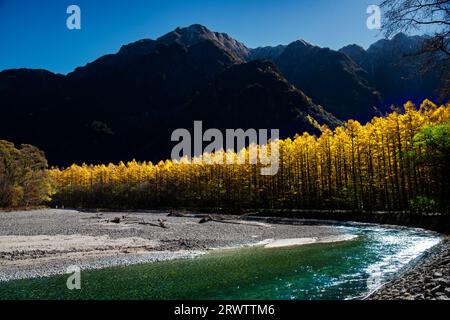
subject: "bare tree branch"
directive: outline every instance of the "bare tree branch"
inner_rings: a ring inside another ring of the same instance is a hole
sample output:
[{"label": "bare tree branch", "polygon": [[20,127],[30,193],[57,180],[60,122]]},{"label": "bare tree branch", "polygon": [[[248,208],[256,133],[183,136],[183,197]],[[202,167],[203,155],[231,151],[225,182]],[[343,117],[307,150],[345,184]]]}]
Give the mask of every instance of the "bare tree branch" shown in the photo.
[{"label": "bare tree branch", "polygon": [[441,91],[441,95],[448,98],[450,93],[450,41],[449,37],[450,33],[450,0],[382,0],[380,6],[383,10],[383,27],[384,35],[389,38],[400,32],[421,31],[428,36],[424,42],[420,51],[409,55],[424,55],[424,64],[422,70],[432,70],[439,67],[442,73],[442,79],[443,87]]}]

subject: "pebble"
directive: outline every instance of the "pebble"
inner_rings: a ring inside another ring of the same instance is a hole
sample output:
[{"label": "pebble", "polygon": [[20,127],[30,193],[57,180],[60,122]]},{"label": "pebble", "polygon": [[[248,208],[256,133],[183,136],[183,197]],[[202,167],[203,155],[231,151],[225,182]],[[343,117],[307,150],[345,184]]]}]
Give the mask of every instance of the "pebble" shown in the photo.
[{"label": "pebble", "polygon": [[[416,266],[401,277],[381,288],[366,299],[373,300],[411,300],[411,298],[415,300],[450,300],[450,240],[447,239],[442,242],[432,253]],[[413,293],[412,297],[409,292]]]}]

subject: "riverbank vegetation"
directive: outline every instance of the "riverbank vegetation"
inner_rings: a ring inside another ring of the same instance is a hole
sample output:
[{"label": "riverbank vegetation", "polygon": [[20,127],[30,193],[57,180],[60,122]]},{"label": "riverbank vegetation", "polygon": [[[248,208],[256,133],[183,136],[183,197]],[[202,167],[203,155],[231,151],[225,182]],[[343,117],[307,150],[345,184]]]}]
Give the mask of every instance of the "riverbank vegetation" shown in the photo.
[{"label": "riverbank vegetation", "polygon": [[[409,101],[402,110],[396,110],[384,117],[377,117],[365,125],[352,120],[333,130],[319,125],[322,135],[318,137],[305,133],[279,142],[280,168],[275,176],[260,176],[261,165],[245,164],[207,164],[208,159],[211,155],[205,154],[201,160],[162,161],[157,164],[133,161],[125,163],[102,165],[73,165],[65,169],[51,169],[50,174],[57,186],[57,192],[53,200],[55,204],[75,207],[126,208],[188,207],[229,208],[281,208],[381,210],[449,211],[450,141],[450,103],[439,107],[426,99],[418,109]],[[247,149],[242,151],[248,161],[249,153]],[[226,157],[226,153],[222,152],[221,156]]]},{"label": "riverbank vegetation", "polygon": [[20,148],[16,148],[13,143],[11,143],[0,139],[0,208],[10,208],[35,206],[50,200],[50,196],[52,192],[52,185],[48,170],[46,172],[47,162],[43,152],[37,148],[33,146],[25,144],[20,146]]}]

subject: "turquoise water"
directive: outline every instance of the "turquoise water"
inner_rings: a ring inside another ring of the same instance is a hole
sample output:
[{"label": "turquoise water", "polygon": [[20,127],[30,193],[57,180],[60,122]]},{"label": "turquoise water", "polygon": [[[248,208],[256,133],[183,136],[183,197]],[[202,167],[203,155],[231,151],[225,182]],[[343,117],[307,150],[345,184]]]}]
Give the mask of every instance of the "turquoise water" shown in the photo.
[{"label": "turquoise water", "polygon": [[424,252],[440,242],[440,238],[438,234],[416,229],[361,225],[338,226],[344,233],[359,235],[354,240],[324,244],[314,244],[296,247],[282,248],[248,248],[216,251],[191,259],[185,259],[86,271],[81,271],[81,290],[68,290],[66,286],[67,275],[0,283],[0,299],[349,299],[361,297],[385,282],[409,265]]}]

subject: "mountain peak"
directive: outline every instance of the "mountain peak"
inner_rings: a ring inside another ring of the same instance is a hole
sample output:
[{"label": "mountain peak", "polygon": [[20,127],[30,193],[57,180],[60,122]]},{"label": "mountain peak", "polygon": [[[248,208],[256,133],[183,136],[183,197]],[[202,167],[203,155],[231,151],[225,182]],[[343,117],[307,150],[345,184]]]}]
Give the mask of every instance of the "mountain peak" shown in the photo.
[{"label": "mountain peak", "polygon": [[396,41],[400,40],[404,40],[409,38],[405,33],[401,32],[397,33],[392,39],[392,40],[396,40]]},{"label": "mountain peak", "polygon": [[177,29],[180,30],[184,30],[182,29],[188,30],[194,32],[202,32],[206,33],[213,32],[206,27],[200,24],[193,24],[187,27],[183,28],[178,27]]},{"label": "mountain peak", "polygon": [[[210,35],[215,33],[213,32],[206,27],[202,25],[198,24],[193,24],[187,27],[178,27],[173,31],[159,38],[158,41],[165,41],[166,39],[174,37],[174,39],[184,38],[184,40],[196,41],[201,39],[197,38],[200,37],[206,37]],[[166,38],[169,34],[171,37]]]},{"label": "mountain peak", "polygon": [[298,39],[300,40],[297,40],[291,43],[291,44],[296,46],[297,47],[316,47],[316,46],[302,39]]},{"label": "mountain peak", "polygon": [[360,52],[364,52],[366,51],[362,46],[355,44],[352,44],[345,46],[340,49],[339,51],[351,51]]},{"label": "mountain peak", "polygon": [[364,68],[368,68],[368,55],[366,51],[363,47],[360,46],[355,44],[351,44],[343,47],[338,51],[342,53],[343,53],[353,60],[355,62],[360,66]]},{"label": "mountain peak", "polygon": [[273,46],[258,47],[254,49],[251,50],[249,56],[248,55],[248,60],[255,60],[259,59],[264,60],[268,59],[269,60],[275,60],[278,56],[282,54],[286,47],[286,45],[279,45],[272,47]]},{"label": "mountain peak", "polygon": [[198,24],[194,24],[187,27],[179,27],[157,39],[157,42],[161,43],[170,44],[176,42],[187,46],[191,46],[206,40],[212,41],[216,43],[225,50],[232,54],[236,58],[244,61],[248,56],[250,51],[245,45],[229,36],[228,34],[224,33],[213,32],[203,25]]},{"label": "mountain peak", "polygon": [[381,39],[374,43],[368,48],[367,52],[372,52],[372,53],[380,51],[390,50],[401,51],[404,53],[412,53],[419,50],[422,44],[426,37],[414,35],[415,36],[409,36],[403,33],[398,33],[390,39]]}]

